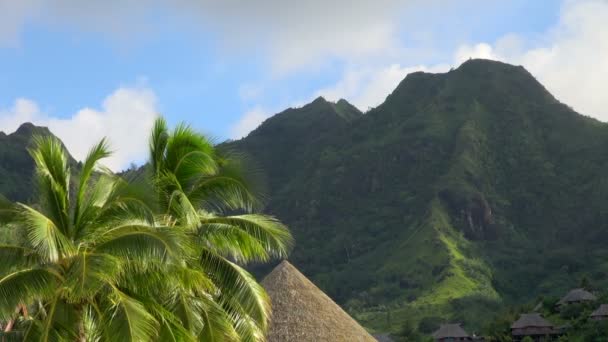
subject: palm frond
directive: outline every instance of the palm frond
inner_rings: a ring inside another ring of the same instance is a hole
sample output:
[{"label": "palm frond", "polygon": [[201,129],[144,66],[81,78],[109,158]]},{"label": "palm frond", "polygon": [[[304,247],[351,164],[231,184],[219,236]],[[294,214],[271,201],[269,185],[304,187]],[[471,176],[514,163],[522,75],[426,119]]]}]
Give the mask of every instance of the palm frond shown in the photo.
[{"label": "palm frond", "polygon": [[13,270],[25,268],[33,266],[37,264],[40,260],[34,250],[25,247],[8,245],[0,245],[0,275],[4,275]]},{"label": "palm frond", "polygon": [[270,301],[263,287],[245,270],[236,264],[205,248],[202,252],[200,261],[201,267],[207,272],[209,276],[214,282],[220,292],[218,299],[220,303],[232,301],[239,303],[239,307],[232,308],[240,311],[228,312],[232,316],[247,316],[254,321],[261,331],[265,331],[270,317]]},{"label": "palm frond", "polygon": [[199,333],[199,341],[212,342],[235,341],[240,341],[239,335],[233,323],[232,318],[229,313],[224,310],[222,306],[210,298],[206,297],[199,297],[198,306],[199,314],[202,319],[203,325],[202,329]]},{"label": "palm frond", "polygon": [[93,251],[99,253],[107,253],[114,256],[126,258],[129,260],[136,260],[145,261],[149,259],[162,260],[169,258],[179,258],[181,254],[189,245],[183,233],[179,230],[166,227],[153,227],[148,225],[144,222],[133,222],[108,230],[94,239]]},{"label": "palm frond", "polygon": [[233,152],[225,152],[219,156],[217,161],[220,166],[216,173],[208,175],[201,175],[193,185],[187,188],[187,193],[192,202],[204,208],[214,211],[226,211],[243,210],[250,212],[261,207],[266,197],[264,192],[265,184],[260,172],[254,163],[244,155]]},{"label": "palm frond", "polygon": [[68,235],[72,223],[69,219],[69,194],[70,172],[67,161],[67,154],[61,142],[55,136],[35,136],[33,139],[33,148],[29,149],[30,154],[34,160],[36,167],[36,176],[38,181],[40,193],[42,197],[42,205],[45,210],[46,214],[64,234]]},{"label": "palm frond", "polygon": [[93,297],[100,291],[102,287],[116,282],[118,276],[122,269],[122,262],[117,258],[108,254],[98,254],[86,252],[81,252],[73,257],[66,273],[65,292],[66,298],[70,301],[76,302]]},{"label": "palm frond", "polygon": [[56,295],[48,304],[46,310],[46,315],[38,326],[38,329],[32,331],[27,335],[28,340],[34,340],[37,334],[37,341],[74,341],[79,339],[80,332],[81,313],[77,311],[75,307],[63,301],[60,295]]},{"label": "palm frond", "polygon": [[90,178],[94,171],[98,162],[102,159],[110,156],[111,154],[106,139],[104,138],[90,150],[85,160],[80,176],[76,199],[74,219],[74,225],[78,226],[81,219],[81,213],[82,209],[81,206],[84,202],[86,193],[89,183]]},{"label": "palm frond", "polygon": [[195,230],[199,225],[199,216],[198,211],[191,202],[188,196],[182,190],[174,190],[168,200],[167,207],[170,214],[176,221],[179,226],[189,230]]},{"label": "palm frond", "polygon": [[152,166],[153,172],[158,173],[164,166],[164,159],[167,145],[169,137],[167,125],[165,120],[161,116],[155,121],[150,139],[150,162]]},{"label": "palm frond", "polygon": [[103,325],[105,338],[109,340],[131,341],[136,342],[153,340],[158,333],[159,326],[158,322],[151,313],[147,311],[145,307],[141,302],[114,288],[110,296],[112,304],[104,314],[105,319]]},{"label": "palm frond", "polygon": [[204,151],[193,150],[184,154],[177,162],[175,168],[172,172],[183,186],[181,187],[188,188],[196,180],[205,175],[213,175],[218,172],[219,166],[216,161],[213,154],[209,154],[208,152]]},{"label": "palm frond", "polygon": [[[208,237],[223,247],[228,248],[232,241],[234,251],[241,249],[241,253],[234,254],[246,258],[242,261],[268,261],[269,257],[282,258],[286,257],[293,244],[293,239],[287,227],[275,218],[270,216],[258,214],[245,214],[247,215],[227,216],[210,216],[201,218],[200,234],[204,238]],[[229,229],[226,227],[232,227],[244,232],[252,238],[250,239],[245,238],[243,234],[239,234],[235,229]]]},{"label": "palm frond", "polygon": [[200,232],[199,236],[201,241],[207,248],[211,249],[217,253],[234,261],[241,264],[256,261],[264,261],[270,259],[270,256],[260,241],[245,231],[232,225],[219,223],[205,223],[199,228]]},{"label": "palm frond", "polygon": [[185,124],[182,123],[177,125],[170,135],[166,147],[165,162],[164,169],[174,173],[176,170],[180,162],[185,156],[194,151],[210,156],[211,158],[206,160],[212,160],[215,153],[215,150],[212,142],[208,138],[201,134],[196,133],[192,128]]},{"label": "palm frond", "polygon": [[53,294],[56,284],[62,280],[57,273],[46,268],[36,267],[31,267],[14,271],[0,279],[0,319],[7,320],[11,318],[17,305],[26,303],[30,303],[35,299],[42,299],[47,298]]},{"label": "palm frond", "polygon": [[103,175],[95,185],[89,198],[90,204],[88,203],[84,206],[86,210],[80,223],[76,237],[79,238],[91,234],[95,234],[98,229],[105,229],[109,226],[119,225],[126,220],[140,220],[149,224],[153,224],[155,220],[155,211],[157,208],[155,196],[151,195],[150,187],[145,184],[137,184],[129,183],[118,177],[113,175]]},{"label": "palm frond", "polygon": [[155,318],[159,323],[160,327],[157,339],[158,341],[177,342],[193,342],[197,341],[196,336],[194,331],[188,329],[176,315],[164,306],[154,301],[146,301],[144,304],[147,309]]},{"label": "palm frond", "polygon": [[17,218],[20,224],[26,229],[28,240],[32,248],[34,248],[40,257],[48,261],[54,262],[65,256],[72,255],[75,249],[72,243],[56,225],[53,221],[40,212],[26,205],[19,203],[18,208]]}]

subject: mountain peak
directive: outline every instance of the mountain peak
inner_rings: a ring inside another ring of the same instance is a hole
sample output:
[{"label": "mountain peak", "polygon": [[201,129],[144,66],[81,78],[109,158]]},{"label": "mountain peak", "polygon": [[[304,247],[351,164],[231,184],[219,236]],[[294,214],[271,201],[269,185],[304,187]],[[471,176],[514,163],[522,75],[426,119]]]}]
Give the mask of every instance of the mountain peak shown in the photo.
[{"label": "mountain peak", "polygon": [[351,121],[360,117],[363,113],[356,107],[344,99],[340,99],[335,103],[331,103],[333,108],[338,115],[348,121]]},{"label": "mountain peak", "polygon": [[313,100],[309,105],[320,104],[328,104],[329,102],[323,96],[319,96]]},{"label": "mountain peak", "polygon": [[446,73],[430,73],[419,71],[408,74],[388,97],[385,102],[390,106],[398,107],[402,110],[411,111],[426,105],[438,96],[447,96],[467,100],[479,100],[483,98],[489,100],[499,98],[512,97],[534,102],[542,101],[548,103],[555,103],[555,99],[534,76],[521,66],[517,66],[495,60],[479,59],[471,59],[464,62],[457,68]]},{"label": "mountain peak", "polygon": [[28,122],[26,122],[19,126],[19,128],[13,133],[12,134],[24,136],[31,136],[37,134],[49,135],[51,134],[50,130],[46,127],[41,126],[37,126],[32,123]]}]

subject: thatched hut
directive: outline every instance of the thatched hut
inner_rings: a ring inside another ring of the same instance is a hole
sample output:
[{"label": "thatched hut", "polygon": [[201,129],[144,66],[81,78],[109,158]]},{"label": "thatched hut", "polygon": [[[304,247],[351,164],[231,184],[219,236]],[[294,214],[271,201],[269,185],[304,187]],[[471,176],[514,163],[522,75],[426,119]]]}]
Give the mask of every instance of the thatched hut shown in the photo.
[{"label": "thatched hut", "polygon": [[435,340],[439,342],[448,341],[472,341],[471,336],[458,324],[441,324],[438,330],[433,333],[432,336]]},{"label": "thatched hut", "polygon": [[599,308],[592,312],[590,316],[591,319],[599,321],[600,320],[608,320],[608,304],[601,304]]},{"label": "thatched hut", "polygon": [[546,320],[538,313],[531,313],[527,314],[521,314],[519,319],[512,324],[511,330],[514,341],[518,341],[527,336],[531,337],[536,341],[542,340],[546,337],[559,334],[559,330],[557,330],[553,324]]},{"label": "thatched hut", "polygon": [[268,342],[314,341],[375,342],[376,340],[362,327],[324,293],[287,261],[283,261],[261,282],[271,299],[273,314],[267,337]]},{"label": "thatched hut", "polygon": [[562,298],[558,301],[557,305],[560,306],[578,303],[592,302],[597,300],[596,296],[590,292],[582,288],[578,288],[572,290]]}]

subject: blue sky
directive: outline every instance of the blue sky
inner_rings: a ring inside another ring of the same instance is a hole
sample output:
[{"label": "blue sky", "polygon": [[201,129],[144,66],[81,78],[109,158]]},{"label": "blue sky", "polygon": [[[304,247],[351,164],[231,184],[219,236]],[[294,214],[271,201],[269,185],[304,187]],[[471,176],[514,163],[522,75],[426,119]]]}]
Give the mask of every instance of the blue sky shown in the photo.
[{"label": "blue sky", "polygon": [[[172,124],[182,120],[220,140],[241,137],[270,115],[288,107],[301,105],[322,94],[332,101],[344,97],[364,110],[378,104],[408,72],[419,70],[442,72],[470,57],[492,58],[525,65],[561,99],[587,114],[603,119],[608,104],[570,87],[574,77],[588,89],[597,88],[598,68],[589,69],[588,63],[598,61],[600,77],[608,74],[606,44],[601,42],[608,32],[604,14],[608,14],[608,3],[604,0],[557,1],[551,0],[521,0],[405,1],[383,0],[352,2],[346,0],[297,2],[264,0],[252,4],[235,1],[152,1],[143,9],[136,0],[83,2],[71,0],[25,0],[21,2],[0,0],[0,129],[10,132],[24,119],[48,126],[62,138],[77,157],[82,157],[91,143],[102,135],[109,136],[117,153],[108,166],[119,169],[145,158],[145,136],[156,113],[162,113]],[[582,71],[583,62],[589,70],[582,75],[573,75]]]}]

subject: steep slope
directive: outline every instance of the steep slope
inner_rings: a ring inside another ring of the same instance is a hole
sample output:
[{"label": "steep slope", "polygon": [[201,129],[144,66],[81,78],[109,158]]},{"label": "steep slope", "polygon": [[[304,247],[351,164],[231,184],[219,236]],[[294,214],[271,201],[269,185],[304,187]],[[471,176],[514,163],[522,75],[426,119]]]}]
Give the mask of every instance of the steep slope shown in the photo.
[{"label": "steep slope", "polygon": [[[30,145],[34,136],[38,135],[43,136],[52,134],[47,127],[36,126],[31,123],[23,123],[16,131],[8,135],[4,132],[0,132],[0,194],[13,201],[29,202],[35,199],[33,180],[34,163],[27,149]],[[78,162],[69,155],[69,160],[72,167],[79,168]]]},{"label": "steep slope", "polygon": [[0,194],[14,201],[28,201],[32,199],[33,195],[33,188],[32,180],[34,167],[34,163],[27,150],[33,136],[36,135],[51,135],[51,132],[45,127],[37,127],[30,123],[24,123],[14,132],[8,135],[0,131]]},{"label": "steep slope", "polygon": [[371,328],[397,330],[401,317],[445,316],[481,326],[484,316],[503,301],[523,301],[541,294],[555,294],[573,285],[584,274],[604,282],[608,264],[601,242],[606,240],[606,204],[608,155],[608,125],[583,117],[559,102],[523,68],[486,60],[472,60],[445,74],[416,73],[408,75],[382,105],[364,115],[348,119],[336,114],[334,106],[318,99],[300,109],[291,109],[268,120],[247,137],[232,144],[248,152],[261,162],[271,182],[270,211],[289,224],[298,242],[290,260],[326,292]]}]

